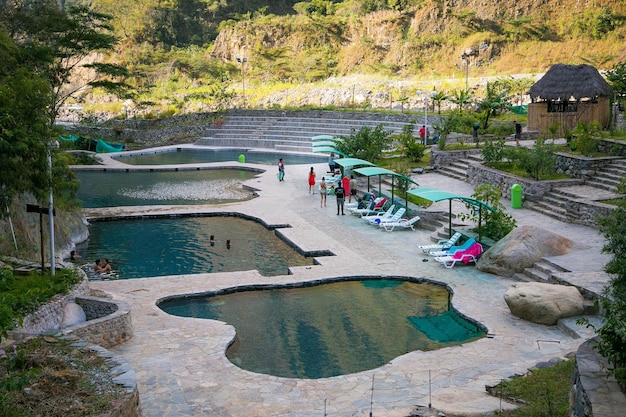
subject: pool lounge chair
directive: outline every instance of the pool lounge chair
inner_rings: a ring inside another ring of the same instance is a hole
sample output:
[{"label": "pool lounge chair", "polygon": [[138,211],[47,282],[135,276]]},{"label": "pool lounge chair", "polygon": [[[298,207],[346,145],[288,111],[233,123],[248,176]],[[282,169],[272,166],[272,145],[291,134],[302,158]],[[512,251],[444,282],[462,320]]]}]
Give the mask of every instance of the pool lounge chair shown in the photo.
[{"label": "pool lounge chair", "polygon": [[389,218],[392,216],[393,212],[395,209],[395,204],[393,204],[389,206],[389,207],[386,211],[377,213],[372,215],[362,215],[361,217],[364,221],[369,222],[379,219]]},{"label": "pool lounge chair", "polygon": [[435,257],[440,256],[444,256],[451,255],[456,252],[460,250],[462,250],[460,251],[466,250],[474,243],[476,243],[474,239],[473,238],[469,238],[469,239],[462,244],[463,245],[453,246],[451,247],[446,250],[438,251],[430,251],[428,254]]},{"label": "pool lounge chair", "polygon": [[435,257],[435,261],[442,263],[445,267],[449,269],[455,266],[456,262],[461,262],[467,264],[471,262],[475,263],[483,252],[483,248],[481,244],[475,242],[466,250],[458,251],[450,255],[445,256]]},{"label": "pool lounge chair", "polygon": [[393,231],[397,228],[408,229],[415,230],[413,225],[421,219],[420,216],[415,216],[410,219],[401,219],[395,222],[383,222],[379,224],[385,230],[389,232]]},{"label": "pool lounge chair", "polygon": [[439,251],[446,250],[451,247],[455,245],[461,237],[463,235],[459,232],[455,232],[449,239],[440,240],[435,244],[425,245],[421,245],[417,247],[425,253],[432,251]]},{"label": "pool lounge chair", "polygon": [[387,223],[391,223],[399,221],[405,213],[407,208],[401,207],[390,217],[385,219],[373,219],[375,220],[369,224],[375,225],[379,225],[381,228],[383,224]]},{"label": "pool lounge chair", "polygon": [[372,204],[372,205],[367,208],[363,209],[355,209],[351,211],[352,214],[360,216],[367,215],[373,215],[379,212],[382,212],[387,199],[383,197],[378,197]]}]

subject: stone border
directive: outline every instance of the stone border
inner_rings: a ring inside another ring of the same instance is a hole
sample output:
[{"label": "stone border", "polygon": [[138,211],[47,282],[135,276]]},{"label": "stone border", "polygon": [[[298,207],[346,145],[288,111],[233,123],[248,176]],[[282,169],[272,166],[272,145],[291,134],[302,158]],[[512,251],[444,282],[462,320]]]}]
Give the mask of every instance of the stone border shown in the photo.
[{"label": "stone border", "polygon": [[607,376],[606,370],[608,366],[606,359],[599,355],[593,345],[597,339],[590,339],[579,347],[576,353],[576,361],[571,385],[568,417],[601,417],[622,416],[626,415],[626,397],[622,392],[615,378]]},{"label": "stone border", "polygon": [[105,348],[110,348],[116,346],[129,340],[133,337],[133,332],[130,306],[125,302],[87,296],[75,297],[75,301],[85,312],[88,321],[76,325],[61,329],[63,335],[72,335]]},{"label": "stone border", "polygon": [[73,341],[72,346],[82,351],[92,351],[97,353],[100,358],[104,359],[106,365],[113,382],[123,387],[125,394],[120,396],[120,400],[112,405],[113,409],[111,411],[99,414],[99,417],[140,417],[143,415],[140,407],[140,398],[134,370],[129,365],[122,357],[111,352],[101,346],[89,343],[72,335],[62,337],[63,339]]},{"label": "stone border", "polygon": [[22,325],[13,332],[15,333],[36,334],[59,329],[62,321],[63,311],[67,303],[74,301],[76,297],[87,295],[89,292],[89,282],[86,275],[83,275],[83,279],[73,290],[66,294],[61,296],[55,296],[48,302],[42,306],[36,311],[27,315],[24,319]]}]

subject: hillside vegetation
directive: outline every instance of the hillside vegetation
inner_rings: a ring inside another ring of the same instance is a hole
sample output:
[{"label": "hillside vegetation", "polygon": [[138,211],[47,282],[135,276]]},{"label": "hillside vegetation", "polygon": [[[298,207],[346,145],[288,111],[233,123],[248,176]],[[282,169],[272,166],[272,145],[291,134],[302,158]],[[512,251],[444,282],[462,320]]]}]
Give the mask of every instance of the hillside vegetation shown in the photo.
[{"label": "hillside vegetation", "polygon": [[[327,82],[329,88],[346,87],[343,77],[351,76],[349,84],[372,87],[392,80],[407,82],[406,88],[450,89],[463,87],[465,76],[475,85],[480,77],[543,73],[554,63],[577,64],[588,63],[605,70],[626,58],[623,46],[626,35],[626,2],[610,0],[509,0],[484,2],[472,0],[362,0],[297,2],[293,1],[187,0],[127,2],[121,3],[111,0],[93,0],[95,9],[114,15],[114,32],[120,39],[119,49],[113,59],[131,69],[131,83],[139,90],[134,101],[156,103],[163,112],[200,111],[245,105],[256,107],[289,106],[307,84]],[[265,97],[282,94],[268,101]]]}]

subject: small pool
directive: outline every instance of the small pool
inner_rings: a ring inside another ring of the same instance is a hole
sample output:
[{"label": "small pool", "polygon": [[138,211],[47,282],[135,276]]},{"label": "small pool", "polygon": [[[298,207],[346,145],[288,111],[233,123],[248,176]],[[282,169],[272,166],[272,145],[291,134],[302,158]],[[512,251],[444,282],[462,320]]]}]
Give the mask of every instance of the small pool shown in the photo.
[{"label": "small pool", "polygon": [[219,294],[172,299],[160,303],[159,307],[165,312],[178,316],[219,320],[235,326],[236,338],[225,354],[233,364],[250,371],[282,377],[316,379],[348,374],[376,368],[403,354],[418,350],[426,351],[473,341],[486,335],[483,328],[459,315],[450,306],[450,293],[446,287],[429,283],[397,279],[354,280],[317,284],[312,286],[282,287],[273,289],[227,290]]},{"label": "small pool", "polygon": [[[188,274],[257,270],[264,276],[289,274],[288,268],[292,266],[314,265],[314,258],[303,256],[258,222],[233,216],[217,216],[211,217],[144,218],[140,219],[101,221],[92,222],[89,227],[89,239],[76,247],[85,262],[92,262],[96,259],[108,258],[115,273],[121,279]],[[214,235],[214,246],[210,242],[210,235]],[[230,239],[230,248],[226,243]]]},{"label": "small pool", "polygon": [[127,153],[115,157],[114,159],[127,164],[134,165],[162,165],[185,164],[220,162],[238,162],[240,155],[244,155],[246,163],[250,163],[266,165],[276,165],[279,158],[283,158],[286,165],[307,164],[313,164],[327,162],[327,156],[323,156],[311,154],[279,153],[280,152],[241,148],[209,149],[172,148],[165,150],[162,149],[158,150]]},{"label": "small pool", "polygon": [[77,196],[85,208],[92,208],[122,206],[216,204],[247,200],[253,198],[253,192],[243,188],[242,183],[255,177],[256,173],[248,170],[226,169],[212,169],[208,170],[150,171],[75,171],[80,184]]}]

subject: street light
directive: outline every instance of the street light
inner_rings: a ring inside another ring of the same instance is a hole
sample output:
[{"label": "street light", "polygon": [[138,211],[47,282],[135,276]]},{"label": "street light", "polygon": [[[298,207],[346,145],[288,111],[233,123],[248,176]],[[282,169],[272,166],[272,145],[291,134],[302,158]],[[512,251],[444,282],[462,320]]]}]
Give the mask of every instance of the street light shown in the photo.
[{"label": "street light", "polygon": [[55,140],[48,143],[47,156],[47,160],[50,179],[51,183],[50,184],[48,204],[49,222],[49,229],[50,251],[50,272],[51,276],[55,276],[55,244],[54,221],[53,191],[52,183],[53,179],[52,166],[52,151],[59,148],[59,142]]},{"label": "street light", "polygon": [[241,64],[242,87],[242,92],[244,104],[244,108],[245,106],[246,101],[245,90],[245,71],[244,67],[246,62],[247,62],[247,58],[243,57],[244,58],[236,57],[236,61]]},{"label": "street light", "polygon": [[[435,97],[437,93],[434,89],[429,95],[425,93],[423,96],[424,106],[424,118],[425,136],[424,141],[427,142],[428,138],[428,116],[429,96],[431,99]],[[419,90],[416,92],[419,97],[422,97],[422,93],[421,90]]]},{"label": "street light", "polygon": [[464,62],[465,60],[466,67],[465,88],[466,92],[468,89],[468,85],[469,65],[469,59],[471,55],[471,51],[468,55],[466,52],[462,53],[461,58]]}]

